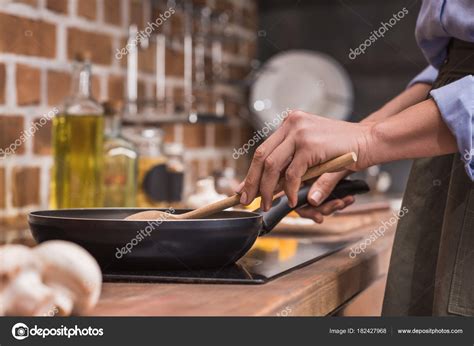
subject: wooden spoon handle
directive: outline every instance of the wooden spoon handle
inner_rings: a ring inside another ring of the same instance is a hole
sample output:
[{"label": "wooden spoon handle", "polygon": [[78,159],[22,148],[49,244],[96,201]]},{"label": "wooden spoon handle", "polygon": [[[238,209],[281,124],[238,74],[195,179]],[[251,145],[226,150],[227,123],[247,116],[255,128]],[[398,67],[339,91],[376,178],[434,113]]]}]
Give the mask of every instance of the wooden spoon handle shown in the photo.
[{"label": "wooden spoon handle", "polygon": [[[325,162],[317,166],[311,168],[303,175],[302,180],[303,181],[309,180],[317,177],[325,173],[334,172],[339,171],[356,162],[357,160],[357,155],[353,152],[351,152],[340,156]],[[183,219],[197,219],[205,217],[234,206],[240,204],[240,194],[235,194],[224,199],[199,208],[183,214],[174,215],[176,218]]]},{"label": "wooden spoon handle", "polygon": [[345,154],[308,169],[301,179],[305,181],[315,178],[325,173],[330,173],[340,171],[353,163],[357,162],[357,155],[353,152]]},{"label": "wooden spoon handle", "polygon": [[199,208],[185,213],[183,214],[179,214],[175,215],[175,218],[180,219],[197,219],[206,217],[215,213],[240,204],[240,194],[235,194],[231,196],[218,201]]}]

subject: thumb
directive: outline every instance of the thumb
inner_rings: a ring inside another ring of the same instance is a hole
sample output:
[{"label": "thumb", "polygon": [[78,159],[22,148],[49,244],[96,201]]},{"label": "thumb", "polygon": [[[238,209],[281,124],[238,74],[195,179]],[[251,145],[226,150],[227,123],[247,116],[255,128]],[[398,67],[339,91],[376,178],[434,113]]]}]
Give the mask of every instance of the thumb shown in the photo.
[{"label": "thumb", "polygon": [[341,171],[343,172],[329,173],[324,174],[315,181],[312,186],[308,194],[308,200],[311,205],[315,206],[319,206],[331,193],[340,180],[344,179],[344,178],[351,173],[348,171]]}]

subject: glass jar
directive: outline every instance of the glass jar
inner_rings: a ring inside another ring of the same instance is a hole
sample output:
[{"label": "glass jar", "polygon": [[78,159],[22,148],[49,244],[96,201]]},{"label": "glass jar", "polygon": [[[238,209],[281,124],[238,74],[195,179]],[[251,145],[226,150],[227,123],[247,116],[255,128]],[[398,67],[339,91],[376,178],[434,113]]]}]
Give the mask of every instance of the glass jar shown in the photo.
[{"label": "glass jar", "polygon": [[52,209],[69,208],[82,208],[101,207],[103,203],[102,179],[104,127],[103,110],[100,104],[94,100],[91,94],[91,67],[89,54],[77,55],[74,65],[71,97],[67,98],[60,113],[53,118],[52,136],[53,140],[53,166],[51,180],[50,204]]},{"label": "glass jar", "polygon": [[137,206],[144,208],[153,207],[160,208],[168,206],[167,197],[167,161],[162,149],[163,134],[162,131],[156,128],[129,128],[124,130],[124,137],[134,143],[138,150],[139,155],[138,164]]},{"label": "glass jar", "polygon": [[104,207],[134,207],[136,203],[137,163],[138,157],[138,153],[134,145],[121,136],[121,114],[122,104],[120,101],[104,102],[105,128],[104,157]]},{"label": "glass jar", "polygon": [[167,143],[164,147],[165,154],[167,158],[167,169],[168,191],[167,193],[169,205],[175,208],[182,208],[184,205],[183,199],[185,166],[184,159],[184,148],[182,144],[178,143]]}]

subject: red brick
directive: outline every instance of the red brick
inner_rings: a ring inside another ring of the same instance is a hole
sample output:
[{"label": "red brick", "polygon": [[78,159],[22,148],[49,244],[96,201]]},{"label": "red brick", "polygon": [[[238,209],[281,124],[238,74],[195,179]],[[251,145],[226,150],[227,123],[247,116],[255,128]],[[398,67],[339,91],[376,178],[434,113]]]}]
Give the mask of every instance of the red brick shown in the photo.
[{"label": "red brick", "polygon": [[[40,127],[38,125],[38,129],[35,133],[33,139],[33,150],[34,154],[41,155],[51,155],[52,151],[51,145],[52,125],[52,121],[48,121]],[[42,124],[39,122],[41,118],[35,118],[34,121],[38,124]]]},{"label": "red brick", "polygon": [[[162,33],[166,32],[167,34],[171,33],[164,29],[168,26],[173,26],[173,18],[176,17],[182,17],[181,12],[175,9],[174,15],[169,9],[165,1],[161,2],[152,2],[151,6],[151,11],[150,22],[153,23],[159,24],[159,28],[154,26],[154,33]],[[176,19],[175,22],[176,29],[183,30],[183,26],[178,27],[177,23],[179,20],[179,18]],[[164,19],[164,22],[161,21],[160,18]],[[164,23],[168,23],[165,26]]]},{"label": "red brick", "polygon": [[48,98],[48,105],[61,105],[64,101],[66,97],[70,94],[71,88],[71,76],[68,72],[52,71],[48,71],[47,74]]},{"label": "red brick", "polygon": [[139,30],[143,28],[145,24],[144,19],[143,12],[143,8],[142,6],[144,2],[140,0],[130,0],[129,16],[129,20],[130,20],[129,24],[136,24]]},{"label": "red brick", "polygon": [[40,192],[39,194],[40,186],[40,167],[14,167],[12,173],[12,185],[13,207],[23,207],[31,205],[38,205],[40,201]]},{"label": "red brick", "polygon": [[91,92],[92,98],[94,98],[96,100],[102,101],[104,100],[100,100],[101,93],[100,90],[101,90],[100,83],[100,79],[97,75],[93,75],[91,79],[92,86],[91,87]]},{"label": "red brick", "polygon": [[4,209],[6,205],[6,190],[5,173],[5,169],[2,167],[0,167],[0,209]]},{"label": "red brick", "polygon": [[256,57],[257,51],[257,45],[256,40],[242,40],[240,43],[240,53],[238,54],[242,54],[245,56],[250,60]]},{"label": "red brick", "polygon": [[[0,115],[0,149],[5,149],[9,147],[14,144],[16,140],[20,138],[24,127],[24,121],[23,117],[19,116],[12,116]],[[13,148],[16,154],[23,154],[25,150],[23,143],[19,143]]]},{"label": "red brick", "polygon": [[17,54],[53,58],[56,54],[56,32],[55,25],[39,20],[34,20],[0,13],[0,52],[16,53]]},{"label": "red brick", "polygon": [[115,25],[120,26],[122,22],[121,5],[116,1],[118,0],[104,0],[104,16],[105,22],[111,24]]},{"label": "red brick", "polygon": [[258,18],[257,11],[255,7],[251,8],[244,8],[243,11],[242,20],[243,18],[243,22],[242,24],[248,29],[252,31],[256,31],[258,26]]},{"label": "red brick", "polygon": [[23,105],[38,104],[40,101],[40,69],[32,68],[26,65],[20,65],[20,64],[16,66],[16,74],[17,96],[17,101],[18,105]]},{"label": "red brick", "polygon": [[[182,12],[183,11],[177,11],[166,21],[170,23],[171,33],[169,33],[173,36],[180,38],[184,33],[184,16]],[[156,17],[156,18],[159,17],[160,12]]]},{"label": "red brick", "polygon": [[184,92],[183,88],[174,88],[172,92],[172,93],[171,97],[174,104],[174,109],[177,110],[182,111],[185,109],[184,104]]},{"label": "red brick", "polygon": [[16,2],[22,3],[33,7],[37,7],[37,0],[16,0]]},{"label": "red brick", "polygon": [[163,130],[164,134],[164,139],[163,139],[165,143],[171,143],[175,141],[174,130],[174,125],[170,124],[165,124],[167,125],[162,125],[161,128]]},{"label": "red brick", "polygon": [[138,94],[138,100],[143,100],[147,98],[146,95],[146,87],[144,82],[140,80],[138,82],[137,92]]},{"label": "red brick", "polygon": [[166,75],[169,76],[173,76],[182,77],[184,74],[184,57],[183,52],[179,52],[168,48],[167,47],[165,56],[166,70]]},{"label": "red brick", "polygon": [[227,37],[223,44],[223,51],[226,53],[230,54],[234,54],[234,55],[239,53],[239,40],[235,37]]},{"label": "red brick", "polygon": [[156,45],[155,43],[151,43],[148,47],[147,49],[143,49],[139,50],[138,59],[138,65],[140,70],[144,72],[153,73],[155,72],[156,60],[155,62],[156,50]]},{"label": "red brick", "polygon": [[[119,56],[119,60],[117,57],[117,50],[115,50],[114,53],[114,59],[118,59],[120,66],[124,68],[127,68],[127,58],[128,52],[127,52],[123,55],[118,54]],[[120,42],[118,50],[121,51],[124,47],[126,50],[127,43],[127,39],[123,38],[124,39],[120,39]]]},{"label": "red brick", "polygon": [[0,64],[0,104],[4,104],[5,103],[6,91],[6,68],[4,64]]},{"label": "red brick", "polygon": [[47,0],[46,6],[47,8],[48,9],[52,11],[64,14],[67,14],[68,12],[68,1],[62,0]]},{"label": "red brick", "polygon": [[215,145],[218,147],[228,147],[232,145],[232,128],[228,125],[220,124],[216,124],[215,127]]},{"label": "red brick", "polygon": [[216,101],[214,97],[207,91],[203,90],[195,90],[194,93],[194,100],[193,107],[200,113],[206,113],[213,114],[215,113],[216,105]]},{"label": "red brick", "polygon": [[183,127],[183,132],[184,144],[186,148],[193,148],[204,147],[206,143],[205,125],[199,124],[184,124]]},{"label": "red brick", "polygon": [[[207,4],[207,0],[192,0],[193,5],[199,7],[206,6]],[[219,2],[226,2],[226,0],[222,1],[222,0]]]},{"label": "red brick", "polygon": [[225,106],[224,105],[225,111],[225,113],[227,116],[236,117],[239,115],[240,111],[241,104],[239,102],[229,98],[224,98],[224,102]]},{"label": "red brick", "polygon": [[[79,0],[78,3],[77,11],[78,15],[86,18],[90,20],[95,20],[97,15],[97,4],[96,0]],[[117,7],[120,7],[120,4],[117,4]]]},{"label": "red brick", "polygon": [[125,80],[123,76],[118,76],[110,75],[108,81],[108,98],[111,100],[120,100],[124,99],[124,90]]},{"label": "red brick", "polygon": [[[47,74],[48,96],[48,105],[62,105],[67,97],[71,94],[72,88],[71,89],[72,77],[69,72],[56,71],[50,70]],[[92,77],[92,83],[91,92],[93,98],[98,99],[100,95],[100,80],[98,76],[94,75]]]},{"label": "red brick", "polygon": [[212,176],[213,174],[214,169],[214,165],[215,165],[213,160],[203,160],[204,162],[203,168],[203,172],[205,175],[206,176]]},{"label": "red brick", "polygon": [[215,9],[220,12],[226,12],[230,14],[236,10],[234,5],[232,2],[223,0],[225,1],[216,1],[215,4]]},{"label": "red brick", "polygon": [[76,28],[70,28],[68,31],[68,56],[70,60],[73,60],[76,54],[86,51],[91,53],[92,62],[104,65],[108,65],[111,63],[112,55],[112,41],[110,36],[93,32],[88,32],[80,30]]},{"label": "red brick", "polygon": [[[195,186],[196,181],[201,178],[199,170],[199,161],[197,160],[190,160],[187,165],[189,168],[189,175],[191,183],[191,186]],[[191,192],[195,192],[193,189]]]},{"label": "red brick", "polygon": [[229,67],[230,75],[230,79],[233,80],[242,80],[247,76],[249,72],[249,68],[245,66],[231,66]]},{"label": "red brick", "polygon": [[[248,143],[249,140],[255,136],[255,131],[249,126],[244,125],[239,128],[240,133],[239,144],[240,145],[244,145],[242,144]],[[261,142],[257,143],[256,148],[261,143],[263,143],[264,138],[263,140],[262,138]]]}]

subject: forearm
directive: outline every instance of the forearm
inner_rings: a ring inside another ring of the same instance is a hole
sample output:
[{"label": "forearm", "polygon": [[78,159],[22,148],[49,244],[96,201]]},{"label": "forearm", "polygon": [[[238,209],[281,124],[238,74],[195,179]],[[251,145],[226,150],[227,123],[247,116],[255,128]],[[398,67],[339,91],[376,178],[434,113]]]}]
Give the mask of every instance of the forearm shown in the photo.
[{"label": "forearm", "polygon": [[431,85],[423,83],[416,83],[391,100],[378,110],[371,114],[369,116],[362,120],[362,122],[375,122],[389,117],[399,113],[407,108],[412,106],[425,100],[426,99],[431,88]]},{"label": "forearm", "polygon": [[404,159],[412,159],[416,158],[437,156],[457,152],[457,147],[455,138],[446,125],[442,118],[438,107],[434,101],[430,99],[408,108],[400,113],[385,119],[379,120],[372,126],[371,137],[369,141],[368,155],[371,164],[376,164]]}]

